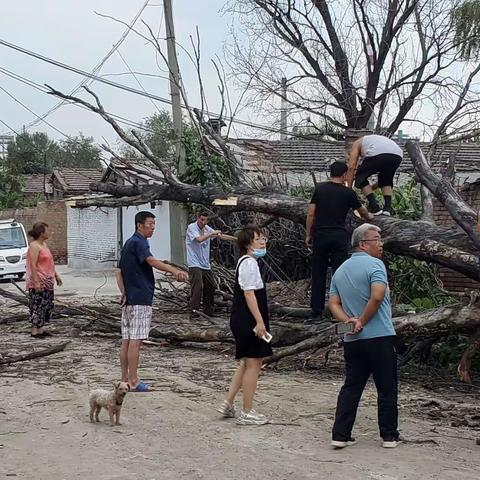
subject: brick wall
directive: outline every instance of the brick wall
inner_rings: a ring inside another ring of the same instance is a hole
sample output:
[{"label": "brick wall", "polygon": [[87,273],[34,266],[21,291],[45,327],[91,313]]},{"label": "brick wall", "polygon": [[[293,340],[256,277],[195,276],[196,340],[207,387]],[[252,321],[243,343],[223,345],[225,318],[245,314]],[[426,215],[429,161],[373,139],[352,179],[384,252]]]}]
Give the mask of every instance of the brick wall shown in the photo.
[{"label": "brick wall", "polygon": [[[437,271],[439,277],[443,284],[445,289],[452,292],[462,292],[466,290],[480,289],[480,282],[472,280],[457,272],[447,268],[438,266]],[[451,227],[456,225],[445,208],[435,199],[434,202],[434,217],[435,221],[438,225]],[[480,188],[477,186],[466,191],[460,191],[462,198],[471,206],[476,210],[480,210]]]},{"label": "brick wall", "polygon": [[56,264],[67,264],[67,227],[66,208],[63,201],[46,201],[44,202],[39,202],[36,207],[15,209],[11,209],[0,211],[0,219],[15,218],[18,222],[22,223],[27,231],[32,227],[34,223],[39,221],[47,223],[53,233],[51,237],[48,241],[49,248],[51,249]]},{"label": "brick wall", "polygon": [[116,265],[118,242],[118,213],[117,209],[104,208],[101,209],[93,208],[80,209],[67,207],[68,231],[68,263],[69,267],[79,269],[106,269]]}]

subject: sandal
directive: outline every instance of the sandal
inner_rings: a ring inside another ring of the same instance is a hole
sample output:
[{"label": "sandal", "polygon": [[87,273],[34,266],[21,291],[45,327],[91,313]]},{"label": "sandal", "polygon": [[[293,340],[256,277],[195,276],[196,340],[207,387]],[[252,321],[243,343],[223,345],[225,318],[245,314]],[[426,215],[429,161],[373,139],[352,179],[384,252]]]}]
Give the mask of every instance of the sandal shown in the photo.
[{"label": "sandal", "polygon": [[38,338],[41,339],[46,337],[42,334],[30,334],[30,336],[34,338]]},{"label": "sandal", "polygon": [[153,390],[149,384],[143,382],[139,382],[136,386],[135,388],[130,388],[130,390],[128,391],[135,393],[135,392],[139,392],[143,393],[146,392],[153,391]]}]

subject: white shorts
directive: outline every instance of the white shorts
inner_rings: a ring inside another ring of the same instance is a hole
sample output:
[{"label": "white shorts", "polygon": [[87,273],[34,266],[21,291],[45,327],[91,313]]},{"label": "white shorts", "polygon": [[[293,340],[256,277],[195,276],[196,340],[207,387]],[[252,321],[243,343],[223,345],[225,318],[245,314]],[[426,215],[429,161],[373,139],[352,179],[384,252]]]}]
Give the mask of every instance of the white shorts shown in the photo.
[{"label": "white shorts", "polygon": [[138,340],[148,339],[151,324],[152,312],[152,306],[146,305],[127,305],[122,308],[121,330],[123,339]]}]

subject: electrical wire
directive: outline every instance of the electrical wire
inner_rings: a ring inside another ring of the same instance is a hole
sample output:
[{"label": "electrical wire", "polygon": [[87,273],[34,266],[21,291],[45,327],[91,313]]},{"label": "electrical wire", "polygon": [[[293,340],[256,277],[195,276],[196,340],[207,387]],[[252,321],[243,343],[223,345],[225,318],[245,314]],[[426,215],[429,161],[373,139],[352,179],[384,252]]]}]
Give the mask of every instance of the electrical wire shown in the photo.
[{"label": "electrical wire", "polygon": [[[171,100],[157,95],[142,91],[108,79],[103,78],[80,69],[37,53],[6,41],[0,38],[0,45],[4,46],[47,63],[54,65],[58,67],[86,77],[121,90],[131,93],[163,103],[171,105]],[[280,129],[258,124],[237,118],[225,117],[223,119],[230,122],[271,133],[287,133],[291,136],[303,137],[287,131]],[[205,111],[203,112],[211,117],[219,117],[218,113]],[[183,109],[188,110],[188,106],[182,105]],[[193,106],[189,108],[193,111]]]},{"label": "electrical wire", "polygon": [[[110,50],[92,70],[91,73],[94,74],[98,73],[103,66],[107,61],[117,50],[125,40],[149,3],[150,0],[147,0],[142,6],[120,37],[118,41],[114,44]],[[28,129],[39,123],[41,119],[45,118],[62,106],[68,102],[62,100],[38,118],[27,125],[23,128]],[[84,79],[71,91],[70,95],[74,95],[84,86],[93,82],[87,79]]]}]

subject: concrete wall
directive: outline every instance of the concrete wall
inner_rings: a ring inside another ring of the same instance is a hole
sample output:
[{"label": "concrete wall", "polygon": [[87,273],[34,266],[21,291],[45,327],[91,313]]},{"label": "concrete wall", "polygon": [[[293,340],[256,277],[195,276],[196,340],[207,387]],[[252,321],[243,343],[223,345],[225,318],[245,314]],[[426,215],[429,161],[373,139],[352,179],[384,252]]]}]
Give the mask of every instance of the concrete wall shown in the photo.
[{"label": "concrete wall", "polygon": [[56,264],[67,264],[67,223],[66,208],[63,201],[45,201],[38,203],[37,207],[15,209],[11,209],[0,211],[0,219],[15,218],[18,222],[22,223],[28,232],[35,222],[44,222],[48,224],[52,233],[51,238],[47,241],[54,257]]},{"label": "concrete wall", "polygon": [[[170,215],[169,202],[158,202],[153,209],[150,204],[126,207],[122,208],[122,244],[132,236],[135,230],[134,217],[140,211],[148,211],[153,213],[156,218],[156,227],[153,237],[149,239],[152,253],[157,259],[171,261],[170,225]],[[178,241],[184,241],[184,238],[179,238]]]},{"label": "concrete wall", "polygon": [[112,268],[117,265],[118,245],[118,210],[111,208],[92,208],[81,209],[68,207],[67,213],[68,227],[68,265],[70,268],[91,270],[100,270]]}]

